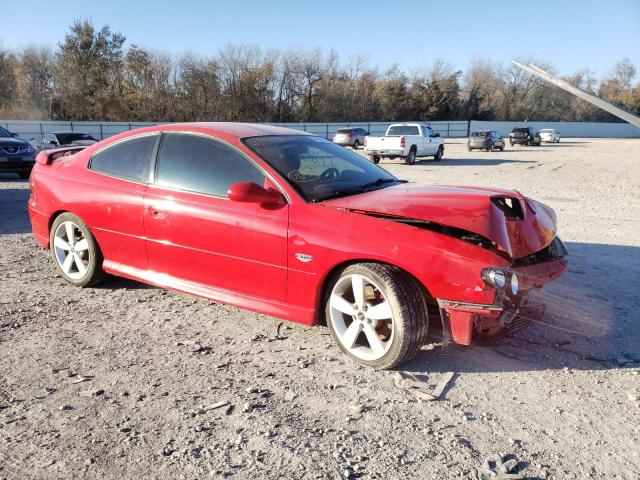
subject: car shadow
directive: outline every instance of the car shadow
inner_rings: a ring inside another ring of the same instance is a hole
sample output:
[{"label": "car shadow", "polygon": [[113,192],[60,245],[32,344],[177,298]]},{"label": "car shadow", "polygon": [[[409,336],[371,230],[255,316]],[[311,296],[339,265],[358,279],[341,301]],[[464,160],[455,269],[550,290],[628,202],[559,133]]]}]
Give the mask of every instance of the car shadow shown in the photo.
[{"label": "car shadow", "polygon": [[7,234],[22,234],[31,232],[31,226],[27,208],[29,196],[28,180],[16,180],[16,182],[22,182],[25,188],[4,188],[0,189],[0,235]]},{"label": "car shadow", "polygon": [[530,318],[526,327],[483,344],[476,343],[468,347],[450,344],[446,348],[439,345],[437,323],[430,341],[436,342],[435,348],[421,350],[413,361],[400,368],[416,372],[480,372],[531,371],[568,368],[590,370],[607,370],[640,366],[640,324],[637,320],[637,312],[640,305],[637,292],[640,281],[640,247],[615,245],[582,243],[568,243],[569,257],[569,268],[563,276],[532,296],[533,303],[544,303],[545,314],[538,318]]},{"label": "car shadow", "polygon": [[[461,158],[448,158],[446,157],[439,161],[435,161],[432,159],[425,159],[417,161],[412,165],[424,165],[435,166],[439,165],[444,166],[494,166],[507,163],[519,163],[523,164],[532,163],[537,163],[536,161],[530,160],[516,160],[505,158],[489,158],[485,159],[477,158],[471,158],[467,159]],[[502,153],[501,151],[496,153]]]}]

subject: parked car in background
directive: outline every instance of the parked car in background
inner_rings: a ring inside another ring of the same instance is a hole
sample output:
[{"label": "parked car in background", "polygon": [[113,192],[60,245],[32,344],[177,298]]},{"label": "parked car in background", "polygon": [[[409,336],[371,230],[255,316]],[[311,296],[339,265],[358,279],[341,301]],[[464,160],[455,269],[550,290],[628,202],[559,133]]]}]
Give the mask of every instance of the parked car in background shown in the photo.
[{"label": "parked car in background", "polygon": [[36,153],[37,153],[33,146],[27,141],[19,138],[0,126],[0,172],[16,173],[23,179],[29,178],[30,173],[34,164]]},{"label": "parked car in background", "polygon": [[404,159],[406,164],[414,164],[417,157],[433,156],[435,160],[441,160],[444,153],[444,140],[439,133],[435,133],[428,124],[416,123],[390,124],[384,137],[366,136],[364,150],[373,163],[379,163],[382,157],[394,159],[400,157]]},{"label": "parked car in background", "polygon": [[490,151],[497,149],[503,151],[505,146],[505,142],[502,136],[497,131],[476,131],[471,134],[468,139],[468,151],[472,151],[474,149],[480,149]]},{"label": "parked car in background", "polygon": [[537,130],[530,127],[518,127],[514,128],[510,134],[510,145],[519,144],[533,146],[541,146],[542,140],[540,134]]},{"label": "parked car in background", "polygon": [[98,140],[89,134],[80,132],[57,132],[53,133],[44,134],[40,139],[32,139],[36,147],[39,151],[73,145],[78,146],[87,146],[96,143]]},{"label": "parked car in background", "polygon": [[552,143],[559,143],[560,141],[560,134],[557,130],[553,129],[541,129],[539,132],[542,140],[543,142]]},{"label": "parked car in background", "polygon": [[69,283],[82,288],[99,282],[105,272],[306,324],[326,323],[339,348],[352,359],[375,368],[391,368],[411,359],[427,339],[430,315],[439,315],[447,338],[469,346],[474,335],[499,334],[527,309],[528,294],[561,275],[567,267],[565,247],[557,236],[554,210],[515,191],[475,187],[407,184],[356,153],[315,135],[273,126],[230,123],[165,124],[129,131],[87,147],[69,147],[39,152],[32,175],[28,205],[34,238],[49,251],[59,274]]},{"label": "parked car in background", "polygon": [[344,128],[336,131],[336,133],[333,138],[333,142],[339,145],[346,146],[350,146],[357,150],[361,145],[364,145],[364,140],[367,135],[369,135],[369,132],[362,128]]}]

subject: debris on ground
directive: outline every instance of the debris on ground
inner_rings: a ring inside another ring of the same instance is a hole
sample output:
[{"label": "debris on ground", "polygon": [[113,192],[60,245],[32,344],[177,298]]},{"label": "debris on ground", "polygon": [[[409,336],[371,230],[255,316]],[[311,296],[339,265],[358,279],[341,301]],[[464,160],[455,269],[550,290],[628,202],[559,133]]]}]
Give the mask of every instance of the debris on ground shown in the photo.
[{"label": "debris on ground", "polygon": [[394,376],[394,383],[396,387],[405,390],[420,399],[426,401],[433,401],[439,399],[440,397],[455,374],[452,372],[446,372],[433,390],[429,391],[428,386],[425,382],[421,381],[413,374],[406,372],[397,372]]},{"label": "debris on ground", "polygon": [[94,396],[99,396],[103,394],[105,390],[101,389],[90,389],[92,390],[87,390],[79,392],[79,396],[87,397]]},{"label": "debris on ground", "polygon": [[509,458],[498,455],[493,455],[484,461],[481,467],[478,468],[476,472],[476,480],[521,480],[525,478],[522,474],[515,472],[515,470],[518,464],[518,460],[514,458]]},{"label": "debris on ground", "polygon": [[229,405],[231,404],[227,401],[220,401],[202,408],[203,411],[206,412],[224,407]]}]

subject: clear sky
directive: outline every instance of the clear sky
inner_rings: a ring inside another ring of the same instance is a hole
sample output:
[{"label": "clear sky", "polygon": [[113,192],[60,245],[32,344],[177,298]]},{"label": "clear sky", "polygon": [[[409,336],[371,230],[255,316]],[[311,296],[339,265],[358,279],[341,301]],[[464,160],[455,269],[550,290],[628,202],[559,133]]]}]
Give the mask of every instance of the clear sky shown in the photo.
[{"label": "clear sky", "polygon": [[372,65],[384,67],[398,61],[406,71],[429,64],[436,58],[442,58],[463,70],[472,58],[480,55],[495,61],[506,62],[518,56],[532,56],[552,63],[559,74],[568,74],[585,67],[594,70],[598,76],[609,73],[617,60],[627,56],[640,69],[640,0],[580,0],[440,1],[317,0],[313,1],[191,0],[170,1],[102,0],[0,0],[0,41],[5,47],[18,48],[31,44],[56,46],[63,38],[74,19],[89,19],[98,27],[107,24],[127,37],[127,43],[178,54],[187,52],[213,54],[226,43],[252,43],[267,48],[334,48],[343,60],[354,54],[365,53]]}]

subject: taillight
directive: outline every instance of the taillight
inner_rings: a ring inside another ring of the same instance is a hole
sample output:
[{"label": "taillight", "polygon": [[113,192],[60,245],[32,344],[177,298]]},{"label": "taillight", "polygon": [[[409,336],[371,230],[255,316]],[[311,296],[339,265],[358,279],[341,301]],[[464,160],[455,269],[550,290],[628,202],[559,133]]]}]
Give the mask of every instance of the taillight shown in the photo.
[{"label": "taillight", "polygon": [[405,139],[406,138],[402,137],[400,139],[400,147],[403,148],[405,147]]}]

